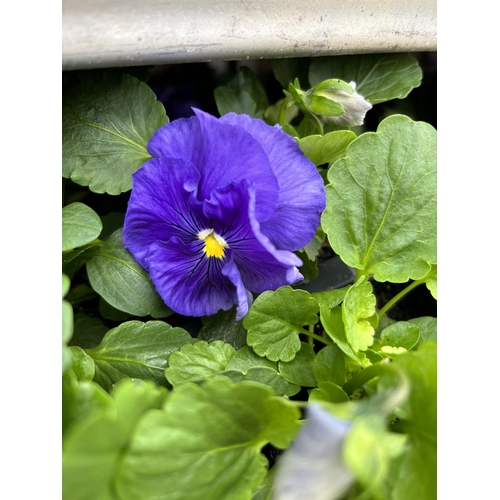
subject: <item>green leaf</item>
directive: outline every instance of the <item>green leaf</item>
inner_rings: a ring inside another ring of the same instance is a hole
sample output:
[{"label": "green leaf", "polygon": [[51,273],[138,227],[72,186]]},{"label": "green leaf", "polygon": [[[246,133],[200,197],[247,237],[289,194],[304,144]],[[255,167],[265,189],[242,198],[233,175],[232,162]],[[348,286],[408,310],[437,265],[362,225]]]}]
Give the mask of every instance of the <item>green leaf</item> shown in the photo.
[{"label": "green leaf", "polygon": [[344,357],[342,350],[336,345],[328,345],[321,349],[316,355],[312,364],[314,376],[318,383],[326,381],[334,383],[341,386],[345,383],[346,373],[346,369]]},{"label": "green leaf", "polygon": [[72,362],[72,357],[71,352],[66,343],[64,338],[71,338],[72,329],[72,319],[73,311],[71,306],[68,302],[63,300],[62,305],[63,328],[62,329],[63,336],[62,353],[62,370],[63,372],[71,366]]},{"label": "green leaf", "polygon": [[75,202],[62,208],[62,251],[67,251],[88,244],[97,238],[101,232],[103,226],[100,218],[96,212],[84,204],[79,202]]},{"label": "green leaf", "polygon": [[246,337],[247,331],[243,326],[242,321],[236,321],[236,308],[234,307],[227,311],[220,311],[216,314],[201,318],[203,326],[201,327],[198,338],[205,341],[210,342],[217,340],[221,340],[226,343],[232,345],[235,349],[239,349],[246,345]]},{"label": "green leaf", "polygon": [[[435,342],[427,342],[419,345],[417,349],[397,357],[393,362],[394,366],[402,368],[410,379],[412,389],[406,403],[399,408],[398,416],[400,420],[397,426],[402,431],[416,435],[435,443],[437,434],[437,350]],[[389,384],[381,381],[381,389],[389,385]]]},{"label": "green leaf", "polygon": [[100,297],[99,304],[99,312],[102,317],[106,319],[109,319],[116,322],[122,322],[130,318],[132,314],[122,311],[110,305],[104,298]]},{"label": "green leaf", "polygon": [[[403,455],[393,462],[391,471],[388,477],[393,487],[392,498],[396,500],[414,500],[426,498],[436,498],[437,478],[437,357],[436,344],[432,342],[427,342],[419,345],[418,349],[397,357],[393,361],[394,366],[402,369],[409,378],[412,389],[406,402],[400,405],[397,414],[399,420],[393,424],[393,428],[408,435],[408,444]],[[383,389],[392,384],[382,377],[378,385]]]},{"label": "green leaf", "polygon": [[104,410],[113,408],[113,401],[109,394],[96,383],[88,381],[79,381],[73,370],[66,370],[63,375],[62,380],[62,417],[63,437],[69,428],[76,424],[95,410]]},{"label": "green leaf", "polygon": [[431,293],[433,297],[437,300],[437,265],[433,265],[431,268],[431,271],[426,278],[425,282],[427,287]]},{"label": "green leaf", "polygon": [[313,112],[321,116],[326,117],[338,116],[344,113],[344,108],[341,104],[334,101],[326,97],[314,95],[311,95],[307,104],[308,109]]},{"label": "green leaf", "polygon": [[307,76],[310,62],[307,58],[287,58],[285,59],[268,60],[271,66],[275,77],[284,89],[288,89],[290,84],[294,82],[297,78],[307,89],[308,84],[308,80]]},{"label": "green leaf", "polygon": [[304,387],[316,387],[317,383],[313,371],[313,362],[315,358],[315,354],[312,346],[302,341],[300,349],[296,354],[293,360],[289,362],[279,361],[279,371],[284,378],[289,382]]},{"label": "green leaf", "polygon": [[408,439],[407,449],[403,455],[392,462],[392,468],[388,475],[393,486],[391,499],[398,500],[410,500],[433,499],[437,498],[437,452],[436,447],[433,443],[423,440],[419,440],[410,435]]},{"label": "green leaf", "polygon": [[122,380],[113,392],[112,407],[103,411],[93,411],[69,429],[63,441],[63,459],[62,488],[63,498],[74,500],[115,500],[114,478],[116,471],[134,428],[143,415],[153,408],[160,408],[165,396],[165,390],[160,390],[151,383]]},{"label": "green leaf", "polygon": [[268,386],[272,388],[276,396],[286,396],[288,397],[297,394],[300,390],[300,386],[290,383],[284,378],[274,369],[262,366],[255,366],[248,369],[245,374],[237,370],[227,370],[220,372],[219,376],[225,376],[229,378],[234,382],[240,382],[244,380],[257,382]]},{"label": "green leaf", "polygon": [[378,341],[379,341],[381,331],[388,326],[395,323],[397,321],[393,319],[386,315],[383,315],[380,319],[379,324],[375,331],[375,338],[373,346],[375,347],[376,346]]},{"label": "green leaf", "polygon": [[100,236],[100,240],[107,241],[112,234],[119,229],[123,227],[124,223],[125,214],[121,212],[112,212],[102,217],[103,229]]},{"label": "green leaf", "polygon": [[[373,364],[377,363],[383,360],[385,358],[380,353],[372,349],[368,348],[367,350],[363,352],[363,353],[369,361]],[[376,343],[377,339],[374,339],[374,344]]]},{"label": "green leaf", "polygon": [[383,329],[381,333],[380,343],[381,347],[388,346],[399,348],[403,348],[408,351],[414,347],[418,342],[420,334],[418,326],[411,322],[399,321]]},{"label": "green leaf", "polygon": [[289,124],[286,124],[282,126],[282,130],[289,135],[295,138],[299,136],[298,132],[296,131],[294,127]]},{"label": "green leaf", "polygon": [[356,91],[372,104],[383,102],[397,98],[401,99],[406,97],[412,89],[420,85],[422,77],[422,72],[416,59],[408,54],[369,54],[346,56],[325,57],[314,59],[310,66],[309,73],[309,79],[312,87],[327,79],[338,78],[347,82],[355,81],[356,85]]},{"label": "green leaf", "polygon": [[304,279],[303,281],[307,281],[316,279],[318,275],[318,271],[316,258],[310,259],[306,253],[302,251],[294,252],[301,260],[303,264],[298,268],[300,273],[303,275]]},{"label": "green leaf", "polygon": [[320,309],[320,318],[325,331],[328,335],[343,352],[359,366],[361,363],[360,359],[356,356],[346,337],[342,309],[340,306],[336,306],[331,309],[324,304],[321,304]]},{"label": "green leaf", "polygon": [[[279,116],[280,112],[284,99],[281,99],[274,104],[267,107],[264,113],[264,117],[263,117],[267,124],[272,125],[279,123]],[[294,130],[290,123],[293,119],[297,117],[299,113],[299,110],[296,105],[286,106],[283,122],[283,130],[293,136],[295,136]]]},{"label": "green leaf", "polygon": [[205,381],[202,385],[188,383],[177,387],[170,395],[162,411],[150,412],[143,418],[136,430],[132,441],[125,453],[117,475],[116,490],[121,500],[168,500],[176,498],[194,500],[249,500],[254,489],[260,484],[266,475],[267,461],[259,450],[269,442],[278,449],[286,447],[294,436],[298,427],[299,411],[287,399],[273,396],[271,388],[252,382],[242,382],[234,384],[225,376]]},{"label": "green leaf", "polygon": [[311,135],[317,135],[317,129],[315,125],[312,120],[305,116],[300,123],[296,128],[297,133],[293,135],[300,138],[304,138]]},{"label": "green leaf", "polygon": [[417,325],[420,333],[418,343],[429,341],[437,342],[437,318],[433,317],[421,317],[408,320],[411,323]]},{"label": "green leaf", "polygon": [[[101,245],[101,240],[94,240],[93,242],[85,245],[74,250],[63,252],[62,259],[62,268],[64,273],[72,280],[82,266],[91,258],[96,247]],[[82,283],[78,286],[82,287]]]},{"label": "green leaf", "polygon": [[214,96],[219,114],[222,116],[228,113],[233,112],[237,114],[247,114],[253,117],[257,116],[256,105],[249,93],[242,89],[234,87],[224,86],[226,87],[217,87],[214,91]]},{"label": "green leaf", "polygon": [[118,230],[102,246],[95,250],[93,256],[87,263],[87,271],[90,282],[95,291],[105,299],[109,304],[118,309],[136,316],[145,316],[150,315],[155,318],[167,317],[173,313],[166,305],[156,291],[148,274],[133,257],[131,253],[122,246],[122,231]]},{"label": "green leaf", "polygon": [[131,175],[143,165],[151,157],[146,148],[148,142],[154,133],[168,121],[164,108],[148,85],[134,77],[126,74],[122,76],[103,73],[102,77],[80,75],[80,84],[70,89],[63,97],[63,177],[70,178],[78,184],[89,187],[94,193],[106,193],[116,195],[131,189],[132,183]]},{"label": "green leaf", "polygon": [[296,139],[300,147],[306,156],[317,166],[329,163],[333,163],[344,156],[348,145],[357,137],[352,131],[343,130],[326,133],[325,135],[311,135],[300,139]]},{"label": "green leaf", "polygon": [[373,293],[373,287],[366,277],[363,277],[350,287],[345,296],[342,306],[342,317],[345,327],[345,334],[348,341],[354,352],[363,351],[373,344],[374,329],[368,319],[375,314],[376,297]]},{"label": "green leaf", "polygon": [[323,381],[318,383],[318,388],[314,388],[310,393],[308,401],[311,402],[320,401],[324,401],[334,403],[343,403],[349,401],[349,397],[342,388],[342,387],[332,382],[328,381]]},{"label": "green leaf", "polygon": [[[403,370],[393,366],[389,359],[383,359],[380,363],[366,365],[365,369],[359,370],[341,387],[345,393],[353,396],[356,390],[363,387],[364,391],[368,393],[369,397],[354,398],[343,404],[331,404],[327,401],[321,402],[321,405],[340,418],[348,420],[352,420],[361,415],[370,414],[377,414],[387,419],[393,419],[400,406],[405,403],[411,391],[410,381]],[[384,378],[384,385],[376,384],[376,391],[372,388],[375,381],[379,377]]]},{"label": "green leaf", "polygon": [[354,88],[348,83],[337,78],[330,78],[332,79],[327,79],[314,86],[309,92],[315,95],[335,95],[336,92],[341,91],[348,94],[352,95],[354,92]]},{"label": "green leaf", "polygon": [[76,346],[72,346],[70,349],[72,357],[72,368],[79,380],[85,380],[90,381],[94,378],[95,370],[95,365],[93,359],[85,353],[85,351],[80,347]]},{"label": "green leaf", "polygon": [[197,342],[194,349],[184,348],[169,359],[169,364],[175,364],[172,368],[168,367],[165,373],[173,378],[168,380],[174,385],[181,382],[190,381],[198,381],[216,375],[222,375],[228,377],[234,382],[239,382],[243,380],[249,380],[261,383],[272,387],[276,395],[283,396],[291,396],[300,391],[300,387],[286,381],[278,372],[278,363],[259,356],[249,346],[245,346],[235,352],[229,349],[227,344],[222,344],[218,341],[212,343],[207,346],[205,342]]},{"label": "green leaf", "polygon": [[324,306],[325,308],[332,309],[343,301],[346,294],[351,285],[345,287],[337,289],[328,290],[323,292],[316,292],[311,295],[317,300],[317,301],[320,306]]},{"label": "green leaf", "polygon": [[94,291],[88,284],[84,283],[78,283],[73,286],[66,297],[67,300],[75,307],[79,305],[84,302],[94,299],[98,297]]},{"label": "green leaf", "polygon": [[237,350],[234,355],[230,360],[226,367],[227,370],[238,370],[244,373],[249,369],[253,367],[267,367],[277,371],[278,369],[278,364],[276,361],[272,361],[264,357],[257,355],[250,346],[245,346]]},{"label": "green leaf", "polygon": [[263,118],[265,112],[268,106],[268,101],[266,93],[256,76],[249,68],[242,66],[235,77],[231,81],[228,86],[219,87],[215,89],[214,94],[215,99],[218,110],[221,116],[232,111],[238,114],[244,113],[257,118]]},{"label": "green leaf", "polygon": [[325,235],[320,226],[316,232],[314,237],[302,250],[306,254],[308,258],[312,261],[316,260],[317,256],[322,245],[325,240]]},{"label": "green leaf", "polygon": [[168,366],[165,371],[165,376],[172,386],[176,386],[187,382],[198,381],[210,376],[217,374],[225,369],[235,352],[232,346],[221,341],[216,341],[209,343],[202,341],[198,341],[193,344],[184,345],[178,351],[171,354],[168,361]]},{"label": "green leaf", "polygon": [[98,317],[92,317],[80,312],[74,315],[74,333],[69,345],[74,346],[78,346],[84,349],[92,348],[98,345],[102,340],[104,336],[109,329]]},{"label": "green leaf", "polygon": [[315,324],[318,320],[316,315],[318,311],[318,304],[310,294],[302,290],[295,290],[288,286],[284,286],[275,291],[267,291],[258,296],[243,321],[243,325],[248,331],[247,342],[258,355],[264,356],[273,361],[291,361],[302,346],[298,334],[307,332],[303,329],[303,325]]},{"label": "green leaf", "polygon": [[[386,483],[389,478],[392,459],[402,454],[405,445],[406,437],[402,435],[388,432],[386,428],[385,419],[382,415],[368,414],[357,417],[353,422],[351,429],[346,438],[343,451],[344,460],[346,465],[362,484],[371,492],[375,494],[375,498],[390,498]],[[420,497],[430,499],[431,497]]]},{"label": "green leaf", "polygon": [[257,112],[262,115],[269,105],[266,92],[257,77],[249,67],[242,66],[236,76],[230,84],[243,89],[247,91],[252,98],[252,99],[256,104]]},{"label": "green leaf", "polygon": [[70,289],[71,284],[71,280],[70,279],[67,275],[63,274],[62,275],[62,298],[64,298],[68,293]]},{"label": "green leaf", "polygon": [[74,325],[73,308],[71,304],[66,300],[64,298],[68,292],[70,285],[70,280],[64,273],[62,276],[62,294],[63,298],[62,303],[62,370],[63,372],[71,366],[72,362],[72,355],[70,350],[68,349],[67,344],[70,340],[72,338]]},{"label": "green leaf", "polygon": [[356,268],[366,275],[373,274],[376,281],[406,282],[410,279],[420,279],[428,274],[432,264],[436,263],[436,130],[424,122],[414,122],[405,116],[393,115],[382,121],[376,133],[364,133],[348,146],[346,157],[336,162],[327,173],[330,184],[326,187],[327,207],[322,216],[322,226],[333,249],[347,265]]},{"label": "green leaf", "polygon": [[74,326],[73,317],[73,309],[71,305],[68,301],[64,300],[62,302],[62,336],[63,342],[68,343],[72,337],[73,333],[73,324]]},{"label": "green leaf", "polygon": [[169,356],[182,346],[195,341],[183,328],[174,328],[161,321],[150,321],[146,323],[139,321],[128,321],[108,331],[102,341],[97,347],[86,350],[87,354],[93,358],[96,366],[95,381],[108,390],[120,379],[126,377],[152,380],[161,386],[166,384],[164,373]]},{"label": "green leaf", "polygon": [[257,488],[253,492],[251,500],[272,500],[273,486],[274,477],[277,469],[276,467],[272,467],[268,472],[265,478]]},{"label": "green leaf", "polygon": [[227,365],[225,370],[221,374],[228,376],[235,382],[242,380],[252,380],[263,383],[272,387],[277,395],[291,396],[296,394],[300,391],[300,387],[285,380],[282,375],[278,373],[278,363],[256,354],[250,346],[245,346],[237,350]]}]

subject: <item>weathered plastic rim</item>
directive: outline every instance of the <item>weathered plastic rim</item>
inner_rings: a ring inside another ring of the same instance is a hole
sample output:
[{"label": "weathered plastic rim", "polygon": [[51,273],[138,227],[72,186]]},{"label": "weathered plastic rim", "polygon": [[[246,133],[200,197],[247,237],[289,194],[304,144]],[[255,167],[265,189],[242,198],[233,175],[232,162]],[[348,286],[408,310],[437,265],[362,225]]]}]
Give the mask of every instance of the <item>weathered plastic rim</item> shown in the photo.
[{"label": "weathered plastic rim", "polygon": [[436,0],[349,0],[317,0],[305,3],[293,0],[184,0],[175,2],[170,0],[63,0],[62,21],[62,66],[64,70],[214,61],[340,55],[369,53],[437,51],[437,23]]}]

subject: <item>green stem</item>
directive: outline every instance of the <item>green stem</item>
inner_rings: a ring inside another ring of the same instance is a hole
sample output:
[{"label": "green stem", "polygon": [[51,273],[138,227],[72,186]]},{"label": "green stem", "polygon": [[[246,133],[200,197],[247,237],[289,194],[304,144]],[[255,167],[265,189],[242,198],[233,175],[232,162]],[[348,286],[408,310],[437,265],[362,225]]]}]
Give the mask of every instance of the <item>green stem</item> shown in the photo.
[{"label": "green stem", "polygon": [[319,341],[326,345],[330,345],[332,343],[320,336],[302,328],[301,331],[301,333],[313,339],[315,339]]},{"label": "green stem", "polygon": [[378,313],[379,320],[402,298],[412,290],[419,285],[425,282],[426,277],[419,280],[413,282],[395,296],[388,302],[382,307]]},{"label": "green stem", "polygon": [[354,282],[357,282],[361,276],[365,275],[364,274],[361,269],[356,269],[355,272],[355,278]]},{"label": "green stem", "polygon": [[319,135],[323,135],[323,126],[321,122],[318,117],[314,114],[310,112],[306,108],[307,114],[307,115],[313,122],[316,127],[316,128],[319,133]]},{"label": "green stem", "polygon": [[281,127],[285,125],[285,115],[288,103],[289,103],[292,98],[291,96],[287,96],[282,102],[279,112],[278,119],[278,123]]},{"label": "green stem", "polygon": [[[314,349],[314,341],[313,337],[309,336],[308,337],[308,341],[309,345],[311,345]],[[314,326],[315,325],[311,324],[308,329],[309,333],[314,335],[313,329],[314,331]]]},{"label": "green stem", "polygon": [[343,387],[344,391],[348,394],[352,394],[358,387],[360,387],[368,381],[377,376],[393,371],[389,364],[390,360],[387,358],[377,363],[370,366],[360,372],[350,379]]}]

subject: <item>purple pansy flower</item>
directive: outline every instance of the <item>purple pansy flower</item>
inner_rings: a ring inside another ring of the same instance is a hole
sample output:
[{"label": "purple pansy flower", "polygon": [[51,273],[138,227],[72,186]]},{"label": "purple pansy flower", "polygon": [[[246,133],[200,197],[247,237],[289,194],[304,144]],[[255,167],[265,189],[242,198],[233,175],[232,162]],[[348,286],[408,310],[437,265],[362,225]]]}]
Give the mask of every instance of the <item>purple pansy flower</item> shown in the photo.
[{"label": "purple pansy flower", "polygon": [[154,157],[133,174],[133,186],[124,223],[123,238],[124,245],[148,272],[159,294],[171,309],[183,315],[198,316],[214,314],[221,309],[227,310],[237,303],[237,319],[241,319],[246,313],[252,300],[251,292],[261,292],[293,283],[303,278],[296,267],[303,263],[293,252],[302,248],[313,238],[326,202],[323,182],[314,165],[303,154],[293,138],[282,131],[279,126],[272,127],[257,119],[230,113],[219,119],[196,109],[192,118],[176,120],[159,129],[148,143],[148,151]]}]

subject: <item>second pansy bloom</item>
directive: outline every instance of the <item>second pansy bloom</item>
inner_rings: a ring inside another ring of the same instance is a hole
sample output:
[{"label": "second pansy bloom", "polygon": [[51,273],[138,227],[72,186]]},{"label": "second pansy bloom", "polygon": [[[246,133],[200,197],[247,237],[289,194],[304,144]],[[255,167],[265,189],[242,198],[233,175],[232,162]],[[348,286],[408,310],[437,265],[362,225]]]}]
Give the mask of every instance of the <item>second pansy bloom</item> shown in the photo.
[{"label": "second pansy bloom", "polygon": [[195,109],[196,115],[188,119],[180,119],[161,127],[149,142],[148,149],[153,158],[133,175],[133,187],[124,223],[123,242],[142,266],[148,271],[159,294],[172,310],[187,316],[210,315],[237,305],[237,319],[241,319],[247,312],[252,299],[251,292],[261,292],[290,284],[303,278],[296,267],[302,264],[293,252],[302,248],[313,238],[326,203],[323,182],[314,165],[305,157],[293,138],[284,133],[278,126],[272,127],[257,119],[231,113],[219,119]]}]

